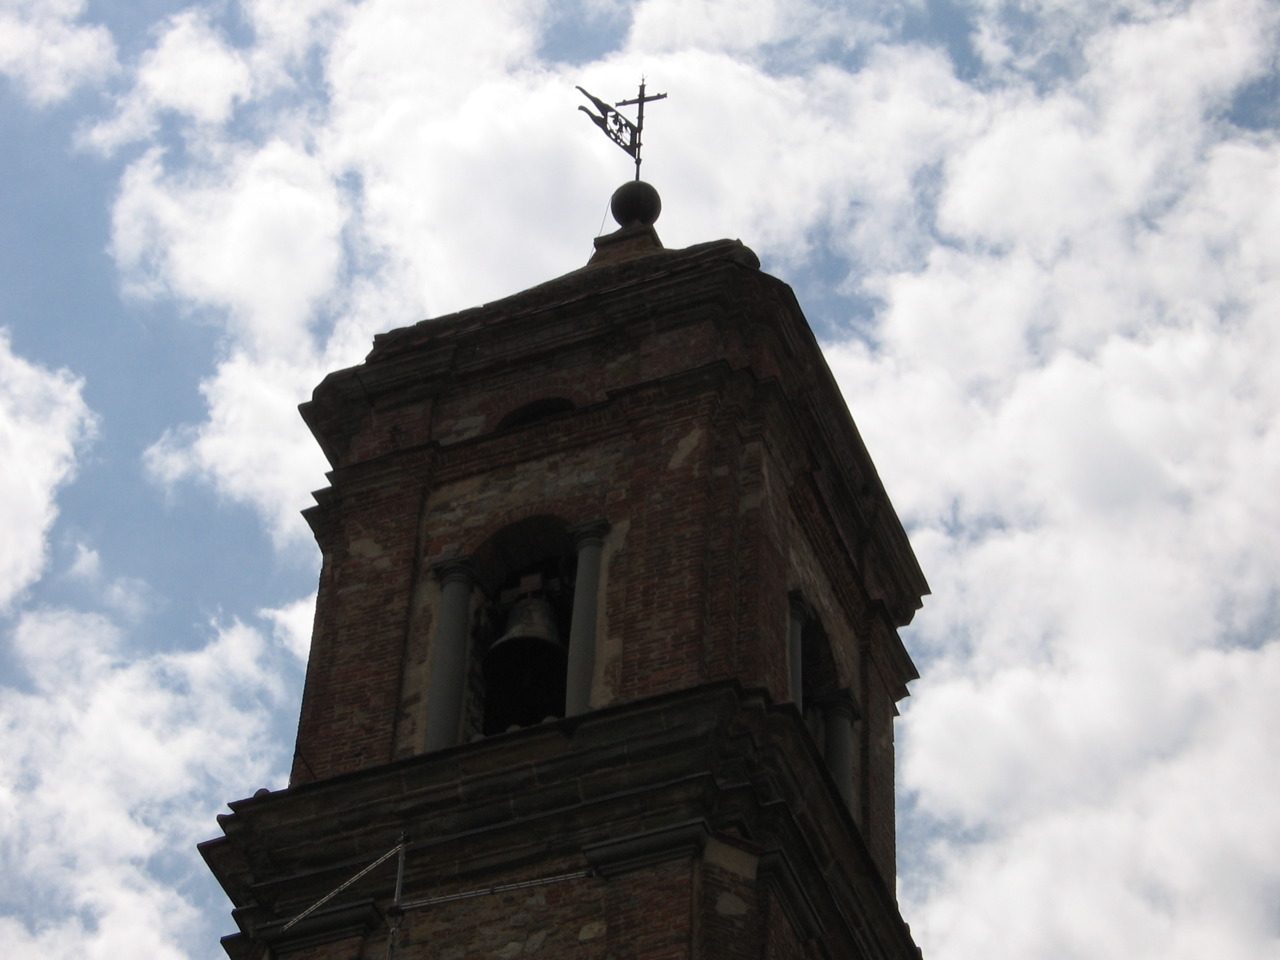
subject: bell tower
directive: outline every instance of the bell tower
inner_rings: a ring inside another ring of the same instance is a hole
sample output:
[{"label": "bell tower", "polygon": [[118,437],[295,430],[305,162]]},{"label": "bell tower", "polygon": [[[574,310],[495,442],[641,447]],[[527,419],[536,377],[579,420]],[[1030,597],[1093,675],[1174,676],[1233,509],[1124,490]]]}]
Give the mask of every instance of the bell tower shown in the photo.
[{"label": "bell tower", "polygon": [[328,375],[301,411],[333,467],[307,516],[324,556],[291,785],[235,802],[202,852],[232,901],[238,932],[222,941],[232,959],[545,958],[594,960],[905,959],[919,956],[895,903],[893,716],[916,672],[898,636],[928,589],[905,535],[790,287],[760,271],[757,256],[736,240],[665,250],[653,228],[661,206],[653,187],[636,180],[614,194],[618,231],[599,238],[588,266],[506,299],[380,335],[363,364]]}]

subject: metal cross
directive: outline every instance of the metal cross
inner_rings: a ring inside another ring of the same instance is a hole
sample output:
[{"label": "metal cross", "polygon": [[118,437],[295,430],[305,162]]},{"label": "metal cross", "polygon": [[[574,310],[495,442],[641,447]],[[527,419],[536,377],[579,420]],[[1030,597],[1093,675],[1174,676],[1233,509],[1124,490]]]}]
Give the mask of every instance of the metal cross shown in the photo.
[{"label": "metal cross", "polygon": [[[584,106],[579,107],[607,136],[634,159],[636,170],[635,180],[640,180],[641,149],[642,145],[641,138],[644,120],[644,107],[646,103],[667,98],[667,94],[645,95],[646,84],[642,77],[637,98],[616,103],[612,106],[594,96],[580,86],[575,87],[594,104],[599,111],[599,116]],[[637,123],[633,123],[620,113],[614,107],[638,105]]]}]

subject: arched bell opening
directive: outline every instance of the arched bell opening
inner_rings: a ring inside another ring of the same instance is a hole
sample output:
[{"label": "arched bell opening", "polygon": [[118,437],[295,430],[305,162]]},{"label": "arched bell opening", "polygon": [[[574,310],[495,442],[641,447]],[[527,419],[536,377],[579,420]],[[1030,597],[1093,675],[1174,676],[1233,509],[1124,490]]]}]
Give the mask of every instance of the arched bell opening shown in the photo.
[{"label": "arched bell opening", "polygon": [[463,724],[466,741],[565,717],[567,660],[573,610],[576,557],[567,524],[554,516],[529,517],[500,530],[472,555],[479,589],[485,597],[474,633]]},{"label": "arched bell opening", "polygon": [[815,617],[805,621],[802,630],[802,702],[805,706],[804,715],[821,743],[820,706],[838,695],[840,681],[829,639],[819,620]]},{"label": "arched bell opening", "polygon": [[503,632],[492,641],[482,655],[481,666],[484,682],[483,734],[487,736],[564,717],[568,642],[572,609],[572,580],[569,557],[546,560],[531,570],[521,571],[508,579],[496,602],[493,621],[503,623]]},{"label": "arched bell opening", "polygon": [[862,823],[862,814],[857,795],[862,765],[860,735],[856,728],[861,715],[853,693],[842,684],[829,639],[816,612],[797,590],[790,594],[790,622],[789,657],[791,694],[822,753],[836,789],[857,822]]}]

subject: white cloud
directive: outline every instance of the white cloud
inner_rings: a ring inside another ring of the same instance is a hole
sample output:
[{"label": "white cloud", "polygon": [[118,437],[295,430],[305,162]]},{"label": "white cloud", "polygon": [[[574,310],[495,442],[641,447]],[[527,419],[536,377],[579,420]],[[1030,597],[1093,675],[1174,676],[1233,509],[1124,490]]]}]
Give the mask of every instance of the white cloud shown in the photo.
[{"label": "white cloud", "polygon": [[75,556],[67,571],[67,575],[74,579],[90,583],[97,582],[101,575],[101,559],[99,553],[95,550],[82,543],[76,543],[75,548]]},{"label": "white cloud", "polygon": [[106,27],[79,23],[87,6],[86,0],[9,0],[0,11],[0,73],[15,81],[36,106],[46,106],[66,98],[79,86],[102,80],[116,70],[115,45]]},{"label": "white cloud", "polygon": [[336,187],[318,160],[296,146],[272,139],[259,149],[232,151],[216,169],[176,174],[165,169],[160,151],[152,150],[128,167],[113,217],[113,253],[136,293],[154,295],[166,292],[201,308],[225,311],[231,331],[256,353],[283,356],[310,352],[309,328],[318,302],[334,287],[341,256],[341,233],[346,213]]},{"label": "white cloud", "polygon": [[997,96],[989,127],[964,149],[948,157],[949,188],[939,211],[939,226],[963,243],[978,243],[1002,250],[1016,244],[1042,262],[1051,262],[1088,244],[1109,255],[1183,191],[1207,142],[1220,136],[1219,124],[1205,121],[1228,104],[1232,92],[1271,68],[1270,43],[1276,32],[1276,10],[1245,0],[1192,4],[1183,16],[1161,16],[1099,32],[1086,47],[1088,70],[1075,85],[1063,86],[1046,96],[1022,84]]},{"label": "white cloud", "polygon": [[12,353],[7,332],[0,327],[0,461],[8,466],[0,472],[0,610],[4,610],[22,590],[38,579],[46,562],[45,537],[57,514],[55,498],[58,489],[72,478],[75,470],[77,449],[95,433],[95,418],[82,399],[82,382],[65,370],[51,371],[28,362]]},{"label": "white cloud", "polygon": [[325,467],[323,455],[298,415],[297,406],[323,374],[324,369],[316,360],[298,364],[285,360],[256,361],[241,352],[221,364],[215,376],[202,387],[209,404],[210,420],[199,428],[188,427],[171,430],[145,452],[146,467],[152,476],[167,486],[192,477],[210,478],[221,493],[233,500],[255,504],[280,542],[306,538],[306,526],[298,512],[308,505],[308,492],[322,485]]},{"label": "white cloud", "polygon": [[[512,72],[536,67],[533,57],[537,41],[536,26],[541,4],[482,0],[464,9],[443,4],[426,9],[411,0],[377,0],[348,7],[348,15],[330,50],[327,68],[333,87],[333,104],[337,113],[364,113],[381,97],[383,104],[403,109],[411,102],[420,102],[428,117],[452,119],[478,81],[502,77]],[[381,113],[390,121],[398,113]]]},{"label": "white cloud", "polygon": [[702,0],[696,3],[682,3],[677,0],[645,0],[634,5],[626,52],[634,57],[682,51],[722,52],[752,60],[764,60],[778,55],[782,47],[799,47],[787,50],[787,62],[793,64],[815,56],[848,52],[871,40],[883,38],[887,31],[879,22],[879,4],[837,4],[799,0]]},{"label": "white cloud", "polygon": [[787,20],[796,13],[794,4],[786,4],[770,0],[751,0],[739,3],[722,0],[685,4],[672,0],[650,0],[636,6],[629,40],[632,47],[651,52],[688,48],[704,51],[710,49],[729,52],[752,53],[762,44],[789,34]]},{"label": "white cloud", "polygon": [[252,81],[250,70],[241,57],[210,24],[208,11],[197,8],[177,13],[164,26],[155,45],[144,54],[135,74],[134,84],[122,100],[114,117],[91,128],[83,135],[83,142],[108,154],[123,144],[150,136],[155,132],[161,113],[171,112],[202,125],[219,125],[227,122],[236,103],[245,99],[251,93]]},{"label": "white cloud", "polygon": [[348,12],[348,4],[343,0],[243,0],[240,6],[244,16],[254,31],[254,45],[245,52],[252,69],[255,87],[262,90],[293,87],[301,58],[314,48],[327,49],[332,41],[333,33]]},{"label": "white cloud", "polygon": [[[226,325],[224,356],[204,386],[208,420],[169,431],[147,454],[161,481],[198,480],[257,508],[283,542],[306,530],[296,515],[324,464],[293,409],[328,369],[358,361],[372,332],[509,293],[584,263],[609,190],[628,175],[627,160],[576,113],[575,82],[604,97],[629,95],[640,71],[671,98],[652,108],[644,168],[665,196],[660,233],[673,245],[739,235],[788,273],[817,252],[848,266],[844,292],[877,306],[860,339],[833,345],[828,354],[936,591],[908,637],[925,673],[904,718],[903,782],[935,845],[904,875],[906,913],[931,958],[1260,956],[1273,954],[1278,822],[1265,803],[1280,784],[1274,752],[1280,552],[1280,341],[1273,315],[1280,294],[1280,146],[1273,132],[1242,133],[1224,115],[1242,86],[1274,69],[1278,9],[1248,0],[1123,4],[978,4],[966,7],[987,72],[963,83],[943,50],[875,39],[888,21],[877,10],[837,17],[816,4],[696,5],[638,4],[627,48],[569,74],[537,61],[544,5],[478,4],[466,11],[381,0],[348,7],[318,2],[293,15],[265,0],[251,5],[257,44],[234,52],[224,85],[177,107],[209,128],[184,143],[188,168],[156,146],[130,167],[116,208],[114,250],[128,283]],[[276,107],[267,95],[293,75],[314,23],[328,98]],[[263,613],[289,650],[305,651],[311,599]],[[836,59],[795,65],[829,26],[841,53],[858,48],[857,70]],[[234,106],[256,110],[256,125],[234,135],[219,126]]]},{"label": "white cloud", "polygon": [[[1001,833],[974,844],[939,844],[932,862],[934,888],[905,907],[922,941],[945,946],[934,955],[973,956],[995,952],[998,956],[1075,957],[1146,956],[1176,958],[1274,956],[1279,943],[1273,911],[1280,872],[1275,859],[1280,833],[1270,800],[1280,779],[1280,762],[1269,745],[1280,732],[1280,712],[1273,693],[1280,676],[1280,644],[1257,650],[1206,651],[1188,659],[1142,664],[1156,675],[1157,697],[1147,696],[1152,674],[1137,671],[1121,676],[1093,701],[1114,738],[1127,742],[1135,728],[1146,732],[1162,729],[1171,738],[1123,764],[1106,764],[1104,751],[1090,752],[1099,761],[1088,770],[1056,752],[1060,739],[1043,731],[1043,717],[1064,701],[1082,703],[1080,691],[1034,683],[1028,686],[1022,709],[993,727],[956,732],[954,748],[977,761],[1000,751],[1021,722],[1033,724],[1023,737],[1037,752],[1020,771],[1009,771],[1007,786],[1015,795],[1021,791],[1020,772],[1040,784],[1046,767],[1067,766],[1074,773],[1035,808],[985,821]],[[955,706],[951,718],[990,713],[994,706],[1011,702],[999,689],[989,689],[978,702]]]},{"label": "white cloud", "polygon": [[276,638],[286,648],[296,655],[301,662],[306,662],[310,649],[315,611],[316,594],[312,594],[277,609],[259,611],[261,616],[272,621]]},{"label": "white cloud", "polygon": [[136,656],[118,627],[102,616],[61,609],[24,612],[10,637],[17,662],[30,678],[30,691],[0,687],[0,721],[7,733],[0,748],[0,864],[5,878],[0,893],[10,916],[0,920],[8,956],[27,958],[111,957],[126,953],[175,958],[187,956],[182,944],[196,936],[213,937],[185,889],[190,878],[206,879],[193,844],[208,837],[227,788],[247,795],[269,777],[278,777],[282,756],[268,738],[271,716],[283,696],[274,651],[255,630],[236,622],[218,628],[207,644],[192,651]]},{"label": "white cloud", "polygon": [[82,543],[76,543],[74,558],[64,573],[67,578],[91,589],[102,606],[129,622],[137,622],[154,607],[153,592],[149,584],[138,578],[122,577],[104,578],[100,553]]},{"label": "white cloud", "polygon": [[1274,330],[1277,148],[1273,135],[1242,134],[1220,120],[1232,91],[1271,67],[1277,17],[1258,4],[1190,4],[1116,26],[1089,24],[1080,74],[1043,89],[1017,80],[990,92],[963,142],[952,142],[936,189],[939,242],[919,264],[865,272],[863,287],[883,300],[873,344],[840,344],[828,352],[895,502],[907,519],[935,593],[908,636],[924,673],[904,716],[902,781],[933,844],[904,877],[905,911],[928,956],[951,957],[1270,956],[1278,951],[1273,902],[1280,883],[1280,827],[1265,798],[1280,788],[1280,765],[1266,746],[1276,736],[1280,535],[1280,391],[1273,385],[1280,355]]}]

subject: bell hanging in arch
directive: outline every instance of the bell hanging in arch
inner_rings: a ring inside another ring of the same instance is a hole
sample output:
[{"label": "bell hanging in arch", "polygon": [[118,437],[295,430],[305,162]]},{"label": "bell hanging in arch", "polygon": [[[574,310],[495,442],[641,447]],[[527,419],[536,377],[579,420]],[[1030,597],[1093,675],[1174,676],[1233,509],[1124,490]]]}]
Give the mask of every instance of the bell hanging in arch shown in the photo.
[{"label": "bell hanging in arch", "polygon": [[487,656],[491,657],[498,654],[505,645],[526,643],[540,646],[549,645],[564,653],[564,645],[560,639],[554,609],[548,600],[537,597],[523,597],[513,604],[508,614],[504,634],[490,646]]},{"label": "bell hanging in arch", "polygon": [[564,716],[565,676],[567,652],[557,627],[555,610],[548,600],[536,597],[524,597],[515,602],[508,614],[505,633],[488,648],[483,661],[486,688],[484,731],[486,735],[504,732],[513,727],[531,726],[547,718]]}]

